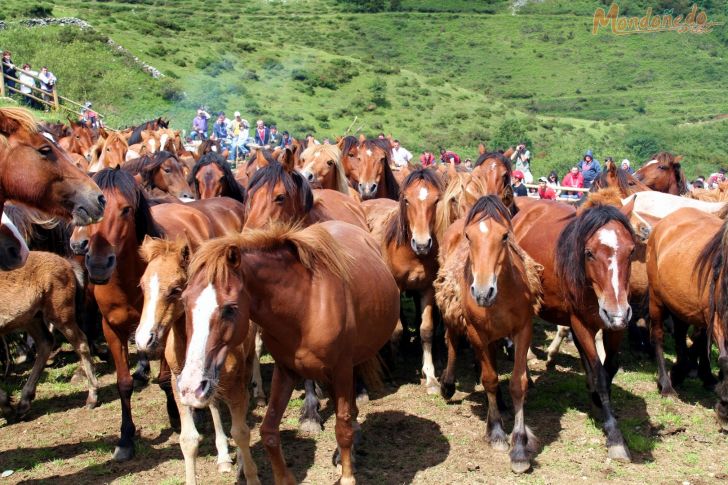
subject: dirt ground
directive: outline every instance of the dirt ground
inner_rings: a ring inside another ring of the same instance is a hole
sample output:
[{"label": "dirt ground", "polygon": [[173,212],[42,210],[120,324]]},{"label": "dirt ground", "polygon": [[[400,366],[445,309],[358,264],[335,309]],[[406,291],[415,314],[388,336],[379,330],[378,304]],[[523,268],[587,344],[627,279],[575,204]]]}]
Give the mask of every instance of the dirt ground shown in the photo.
[{"label": "dirt ground", "polygon": [[[633,463],[623,464],[608,460],[600,414],[592,410],[584,378],[573,343],[566,343],[554,369],[546,370],[543,363],[545,339],[553,334],[550,327],[537,326],[535,351],[542,360],[531,364],[536,386],[530,390],[526,406],[526,421],[541,442],[530,473],[519,476],[511,473],[507,454],[495,452],[483,441],[487,401],[481,388],[475,388],[471,354],[466,352],[459,362],[458,391],[453,402],[427,395],[419,382],[415,355],[394,370],[394,380],[361,409],[363,441],[358,452],[358,484],[593,483],[704,484],[728,482],[728,435],[720,431],[713,413],[714,393],[702,389],[698,380],[689,380],[678,390],[679,399],[663,399],[656,393],[654,364],[645,358],[633,356],[625,345],[622,357],[623,368],[616,377],[613,396],[621,428],[631,448]],[[120,412],[111,365],[99,364],[96,371],[101,375],[100,406],[93,410],[84,410],[85,386],[69,382],[76,367],[74,354],[63,351],[46,370],[29,415],[20,423],[8,423],[0,417],[0,471],[13,469],[13,474],[0,480],[0,484],[21,483],[85,484],[90,483],[140,484],[175,484],[184,482],[183,458],[177,442],[178,436],[168,428],[163,394],[154,383],[133,395],[133,413],[138,432],[136,457],[128,463],[115,463],[109,460],[118,436]],[[331,461],[335,448],[333,409],[326,400],[321,404],[325,430],[317,437],[299,435],[296,427],[302,401],[299,390],[289,405],[282,426],[283,447],[288,462],[299,482],[315,484],[334,483],[337,473]],[[198,468],[200,483],[231,483],[235,476],[217,474],[211,424],[205,426]],[[257,431],[265,410],[259,407],[250,413],[253,453],[262,483],[272,483],[272,474]],[[2,385],[18,392],[25,377],[17,372]],[[269,358],[262,368],[268,381],[273,368]],[[505,373],[501,383],[508,401]],[[509,371],[510,363],[504,363],[503,372]],[[513,424],[510,418],[506,423],[507,432]]]}]

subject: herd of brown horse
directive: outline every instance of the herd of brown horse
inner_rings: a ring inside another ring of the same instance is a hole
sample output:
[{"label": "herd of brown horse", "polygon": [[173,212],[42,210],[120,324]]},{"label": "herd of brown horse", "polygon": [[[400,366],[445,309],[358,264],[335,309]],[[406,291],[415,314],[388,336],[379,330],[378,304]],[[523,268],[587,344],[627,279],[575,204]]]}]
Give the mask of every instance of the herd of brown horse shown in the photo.
[{"label": "herd of brown horse", "polygon": [[[91,302],[99,307],[103,332],[115,365],[122,412],[121,436],[113,456],[121,461],[133,458],[135,433],[131,404],[133,388],[128,345],[133,335],[138,353],[161,361],[158,382],[165,393],[171,426],[179,428],[187,483],[196,483],[195,464],[199,443],[192,410],[209,407],[214,421],[219,471],[232,470],[218,404],[224,401],[232,415],[232,436],[238,447],[238,479],[259,484],[257,467],[251,456],[247,415],[251,377],[256,401],[265,401],[259,359],[263,343],[275,360],[266,413],[259,431],[277,483],[295,483],[283,456],[279,425],[297,381],[306,379],[302,428],[320,430],[316,383],[327,388],[335,409],[336,459],[343,484],[353,484],[358,407],[381,381],[381,350],[395,351],[406,328],[400,320],[400,294],[416,294],[425,392],[453,396],[460,337],[466,336],[478,363],[488,402],[485,436],[495,451],[510,451],[511,469],[519,474],[528,470],[538,445],[526,424],[525,405],[534,315],[572,330],[594,404],[601,408],[609,458],[628,461],[631,456],[617,423],[610,385],[619,367],[618,352],[624,331],[638,321],[649,328],[658,363],[660,393],[670,395],[696,364],[700,378],[717,391],[716,414],[723,429],[728,429],[728,226],[726,217],[683,196],[687,189],[679,158],[663,151],[632,176],[609,164],[582,205],[513,197],[509,153],[481,151],[471,172],[455,166],[392,169],[389,141],[343,136],[335,146],[294,144],[291,148],[257,151],[234,171],[213,141],[189,152],[162,118],[125,131],[108,133],[81,125],[40,127],[24,109],[0,108],[0,200],[25,204],[20,216],[39,218],[34,210],[68,222],[75,262],[36,250],[22,258],[16,231],[0,238],[0,289],[30,307],[24,313],[0,307],[0,334],[25,328],[40,344],[37,368],[43,369],[49,325],[63,331],[80,354],[89,380],[89,407],[95,404],[96,381],[88,360],[88,344],[73,322]],[[515,419],[510,439],[504,429],[496,357],[504,338],[516,346],[510,387]],[[447,366],[438,379],[431,350],[438,313],[446,328]],[[28,411],[40,373],[35,367],[15,411],[6,395],[0,394],[4,413]],[[664,320],[672,318],[678,360],[668,373],[663,352]],[[42,291],[21,281],[48,275],[38,259],[62,269]],[[712,341],[719,347],[720,381],[711,374],[709,355]],[[663,191],[659,211],[641,201],[654,191]],[[687,340],[689,326],[694,327],[692,349]],[[559,345],[556,340],[549,350],[550,360]]]}]

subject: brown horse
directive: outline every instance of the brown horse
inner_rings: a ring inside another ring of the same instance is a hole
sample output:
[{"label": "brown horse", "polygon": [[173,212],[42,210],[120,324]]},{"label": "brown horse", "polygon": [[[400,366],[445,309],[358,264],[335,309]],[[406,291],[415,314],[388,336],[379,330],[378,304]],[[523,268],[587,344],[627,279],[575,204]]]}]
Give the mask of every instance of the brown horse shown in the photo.
[{"label": "brown horse", "polygon": [[[712,337],[719,349],[719,365],[722,381],[716,388],[719,400],[715,408],[716,414],[723,429],[728,430],[728,244],[728,222],[692,208],[683,208],[667,216],[655,226],[654,231],[648,242],[647,268],[649,281],[651,328],[656,347],[658,367],[658,385],[663,395],[675,394],[673,386],[682,383],[689,369],[686,340],[687,330],[690,325],[707,329],[708,343]],[[677,359],[668,377],[663,350],[663,321],[668,315],[673,318]],[[710,368],[709,346],[704,341],[698,350],[700,354],[698,373],[706,386],[712,386],[716,382]]]},{"label": "brown horse", "polygon": [[153,194],[156,190],[180,199],[193,199],[193,192],[184,174],[184,166],[172,152],[161,151],[150,155],[146,155],[138,159],[127,161],[122,165],[122,169],[132,174],[148,193]]},{"label": "brown horse", "polygon": [[675,195],[681,195],[686,194],[688,190],[685,176],[680,163],[683,158],[664,151],[652,156],[640,169],[635,172],[634,177],[652,190],[669,193]]},{"label": "brown horse", "polygon": [[[118,169],[104,169],[93,176],[109,201],[102,222],[74,232],[70,242],[76,252],[85,252],[85,263],[90,282],[94,284],[93,293],[102,315],[102,327],[116,367],[117,385],[121,400],[122,414],[121,437],[112,457],[119,462],[133,457],[135,428],[131,413],[132,377],[129,372],[128,351],[128,339],[138,323],[143,301],[143,296],[138,284],[146,266],[138,251],[143,239],[147,235],[157,238],[163,234],[171,238],[184,235],[189,238],[201,241],[209,238],[211,233],[209,222],[204,214],[184,204],[162,204],[150,208],[141,188],[129,173]],[[169,368],[163,358],[160,367],[159,384],[167,396],[167,409],[173,428],[179,424],[179,417],[171,388]]]},{"label": "brown horse", "polygon": [[359,169],[358,189],[362,199],[386,198],[394,200],[399,200],[399,187],[391,168],[391,147],[388,140],[373,139],[361,141],[358,147]]},{"label": "brown horse", "polygon": [[[87,225],[100,219],[103,215],[105,200],[96,184],[76,167],[50,134],[41,130],[32,116],[27,110],[18,108],[0,108],[0,212],[4,206],[6,200],[12,199],[36,208],[50,215],[72,220],[76,225]],[[7,269],[18,268],[22,263],[22,254],[13,250],[11,235],[3,231],[3,248],[6,250],[0,263],[0,267]]]},{"label": "brown horse", "polygon": [[25,263],[29,254],[29,249],[25,238],[23,238],[18,229],[3,210],[2,217],[2,221],[0,224],[0,272],[13,270],[22,267]]},{"label": "brown horse", "polygon": [[[481,381],[488,395],[487,438],[493,448],[499,451],[506,451],[508,447],[498,403],[498,376],[496,364],[496,341],[506,337],[513,338],[515,345],[514,367],[511,379],[510,390],[515,412],[515,420],[511,441],[512,449],[510,455],[512,470],[518,474],[530,469],[529,451],[537,449],[534,437],[525,425],[523,406],[528,388],[527,365],[527,353],[530,346],[533,327],[532,320],[540,305],[539,266],[514,242],[509,211],[495,194],[479,199],[465,218],[458,221],[448,229],[448,234],[462,234],[466,237],[446,238],[442,248],[444,262],[435,284],[437,300],[449,333],[461,334],[466,332],[481,364]],[[457,244],[449,245],[456,240]]]},{"label": "brown horse", "polygon": [[128,148],[128,144],[122,135],[116,132],[111,132],[104,141],[100,151],[96,159],[92,159],[89,168],[89,172],[97,172],[105,168],[114,168],[122,165],[125,161]]},{"label": "brown horse", "polygon": [[613,161],[607,161],[604,168],[600,174],[594,179],[590,188],[591,193],[607,188],[615,188],[619,189],[621,197],[625,198],[637,192],[648,191],[653,190],[643,183],[635,176],[617,166]]},{"label": "brown horse", "polygon": [[511,176],[512,170],[510,159],[503,154],[498,152],[485,152],[485,148],[481,145],[480,150],[480,154],[471,173],[472,177],[480,180],[484,191],[481,195],[496,195],[500,197],[505,206],[508,207],[512,214],[515,214],[514,194],[511,184]]},{"label": "brown horse", "polygon": [[73,153],[82,156],[88,161],[91,159],[91,149],[94,143],[92,130],[83,123],[77,122],[72,122],[70,128],[70,134],[61,138],[58,138],[58,144],[69,153]]},{"label": "brown horse", "polygon": [[[14,412],[20,418],[29,411],[31,402],[35,397],[37,385],[53,347],[53,338],[48,330],[50,325],[62,332],[79,356],[82,368],[88,379],[88,395],[85,406],[92,409],[96,404],[98,383],[96,378],[87,340],[76,323],[77,311],[82,300],[84,290],[83,269],[56,254],[34,251],[29,254],[27,263],[20,269],[0,273],[0,291],[4,297],[0,301],[0,335],[21,330],[27,331],[33,337],[36,348],[36,359],[27,382],[23,388],[20,401]],[[0,388],[0,409],[8,415],[12,411],[8,397]]]},{"label": "brown horse", "polygon": [[344,171],[350,185],[355,188],[358,187],[359,173],[359,166],[360,162],[358,156],[358,148],[359,142],[356,137],[349,135],[341,138],[337,144],[341,152],[341,163],[344,168]]},{"label": "brown horse", "polygon": [[195,164],[190,174],[189,179],[190,184],[194,187],[195,196],[199,199],[205,199],[223,196],[232,198],[240,202],[244,202],[245,198],[245,191],[235,178],[227,161],[217,153],[213,152],[209,152],[200,158]]},{"label": "brown horse", "polygon": [[336,221],[329,221],[300,230],[278,226],[268,230],[250,230],[240,235],[211,241],[203,245],[193,256],[188,287],[183,296],[187,309],[187,330],[191,340],[183,370],[178,381],[182,404],[196,407],[205,406],[217,393],[219,371],[229,349],[240,344],[248,333],[250,319],[262,327],[265,344],[275,359],[270,401],[261,429],[262,441],[271,461],[275,483],[292,484],[296,482],[285,462],[281,446],[279,426],[298,376],[328,383],[331,387],[336,409],[336,436],[342,468],[341,484],[354,485],[352,449],[358,414],[354,393],[354,366],[376,362],[377,352],[391,335],[399,314],[399,299],[396,284],[381,257],[376,243],[364,230]]},{"label": "brown horse", "polygon": [[[372,234],[379,244],[383,255],[400,291],[415,291],[419,293],[421,309],[420,337],[422,342],[423,360],[422,372],[427,392],[431,394],[438,393],[439,388],[432,357],[432,341],[434,330],[433,316],[434,292],[433,284],[438,270],[438,243],[445,228],[438,226],[436,214],[443,189],[439,175],[433,170],[425,168],[417,168],[405,179],[400,191],[400,199],[398,203],[387,199],[378,199],[366,201],[362,204],[367,216],[367,222]],[[399,321],[391,342],[396,347],[404,331],[403,324]]]},{"label": "brown horse", "polygon": [[348,195],[350,187],[341,160],[341,150],[335,145],[325,145],[313,145],[309,147],[301,154],[302,168],[300,171],[313,188],[319,188],[335,190]]},{"label": "brown horse", "polygon": [[[603,409],[609,456],[613,459],[629,461],[629,451],[620,431],[612,409],[610,394],[612,380],[618,369],[618,347],[632,312],[629,302],[630,262],[635,245],[633,230],[626,215],[632,211],[633,204],[629,204],[620,209],[610,206],[596,206],[576,215],[571,207],[558,202],[535,200],[527,204],[519,202],[519,211],[512,224],[518,243],[535,261],[543,266],[543,302],[539,314],[542,319],[559,324],[570,324],[587,376],[587,380],[593,401]],[[606,358],[603,366],[596,351],[595,336],[599,329],[603,330]]]},{"label": "brown horse", "polygon": [[130,145],[141,143],[143,141],[142,136],[142,132],[149,130],[157,130],[161,128],[169,128],[169,121],[159,117],[159,118],[145,122],[133,128],[129,136],[128,141]]}]

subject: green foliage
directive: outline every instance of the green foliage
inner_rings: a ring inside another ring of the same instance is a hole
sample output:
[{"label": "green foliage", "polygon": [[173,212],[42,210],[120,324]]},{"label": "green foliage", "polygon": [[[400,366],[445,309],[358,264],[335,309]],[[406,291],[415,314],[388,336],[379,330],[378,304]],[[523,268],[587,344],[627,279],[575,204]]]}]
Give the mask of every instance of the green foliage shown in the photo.
[{"label": "green foliage", "polygon": [[493,149],[505,149],[511,146],[517,145],[519,143],[524,143],[528,148],[532,147],[532,142],[529,136],[529,130],[525,121],[514,118],[507,118],[501,122],[494,134],[494,135],[488,146]]}]

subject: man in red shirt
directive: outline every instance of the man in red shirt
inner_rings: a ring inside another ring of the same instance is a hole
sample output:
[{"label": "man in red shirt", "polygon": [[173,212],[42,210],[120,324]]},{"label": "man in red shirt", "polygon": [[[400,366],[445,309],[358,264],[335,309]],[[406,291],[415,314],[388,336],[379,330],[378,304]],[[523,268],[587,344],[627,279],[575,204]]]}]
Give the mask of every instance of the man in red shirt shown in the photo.
[{"label": "man in red shirt", "polygon": [[440,149],[440,159],[441,163],[446,164],[453,163],[458,166],[461,162],[459,155],[451,151],[447,151],[444,149]]},{"label": "man in red shirt", "polygon": [[538,185],[538,194],[540,199],[544,199],[555,200],[556,198],[556,194],[554,190],[547,185],[548,180],[544,177],[540,177]]},{"label": "man in red shirt", "polygon": [[[580,188],[584,188],[584,181],[583,176],[577,167],[575,166],[571,168],[570,172],[566,174],[562,181],[562,186],[569,187]],[[562,197],[576,199],[580,198],[580,192],[568,192],[564,191],[566,192],[562,192]]]}]

